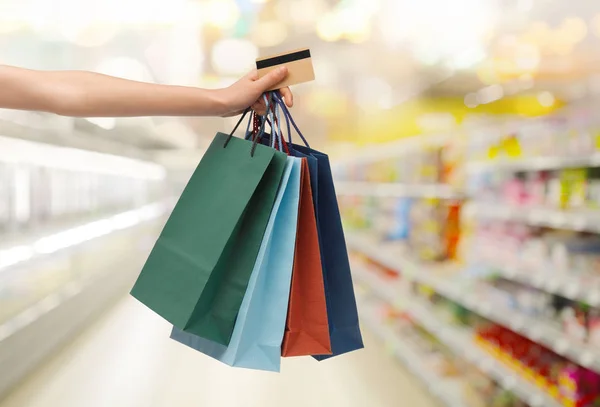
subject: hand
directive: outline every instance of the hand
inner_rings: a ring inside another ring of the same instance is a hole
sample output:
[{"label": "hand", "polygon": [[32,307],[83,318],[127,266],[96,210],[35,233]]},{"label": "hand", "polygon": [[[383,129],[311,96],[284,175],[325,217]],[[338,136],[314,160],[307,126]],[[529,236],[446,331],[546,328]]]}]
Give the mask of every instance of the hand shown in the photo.
[{"label": "hand", "polygon": [[[224,112],[220,115],[224,118],[241,114],[246,108],[250,107],[258,113],[263,114],[267,113],[265,103],[262,97],[263,93],[275,86],[284,80],[288,73],[287,68],[282,67],[271,72],[259,79],[257,71],[251,72],[230,86],[219,91],[223,102]],[[287,106],[292,108],[293,104],[293,96],[290,89],[287,87],[279,90]]]}]

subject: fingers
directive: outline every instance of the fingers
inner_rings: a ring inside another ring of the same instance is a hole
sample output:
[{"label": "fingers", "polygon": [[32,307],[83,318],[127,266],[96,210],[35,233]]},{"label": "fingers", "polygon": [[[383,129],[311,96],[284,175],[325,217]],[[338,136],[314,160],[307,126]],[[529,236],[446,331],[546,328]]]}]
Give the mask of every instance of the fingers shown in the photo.
[{"label": "fingers", "polygon": [[263,100],[261,99],[253,104],[251,107],[257,114],[262,115],[266,114],[266,106]]},{"label": "fingers", "polygon": [[279,90],[281,95],[282,96],[284,100],[286,105],[291,108],[292,106],[293,108],[293,95],[289,87],[286,87]]},{"label": "fingers", "polygon": [[260,87],[262,93],[274,87],[285,79],[288,73],[287,67],[280,67],[270,72],[261,78],[254,82]]},{"label": "fingers", "polygon": [[262,97],[254,103],[251,107],[254,111],[261,115],[264,115],[266,112],[266,104],[263,98]]},{"label": "fingers", "polygon": [[246,78],[252,81],[254,81],[258,80],[259,76],[258,75],[258,71],[255,69],[254,69],[246,75]]},{"label": "fingers", "polygon": [[[249,73],[247,77],[255,82],[258,86],[261,93],[263,93],[270,89],[274,88],[277,84],[281,82],[286,78],[288,71],[286,67],[281,67],[270,72],[266,75],[259,79],[257,71],[255,70]],[[293,105],[293,95],[288,86],[279,90],[281,95],[284,100],[286,105],[291,108]],[[266,105],[262,97],[252,105],[252,109],[256,111],[257,113],[262,115],[266,113]]]}]

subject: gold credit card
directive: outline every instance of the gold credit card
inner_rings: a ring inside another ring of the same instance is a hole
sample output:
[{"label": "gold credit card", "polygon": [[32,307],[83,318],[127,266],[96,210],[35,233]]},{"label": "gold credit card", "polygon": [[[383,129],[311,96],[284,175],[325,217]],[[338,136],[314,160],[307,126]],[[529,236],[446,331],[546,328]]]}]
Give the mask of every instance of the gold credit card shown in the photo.
[{"label": "gold credit card", "polygon": [[274,90],[297,84],[311,81],[315,79],[314,69],[312,63],[311,54],[309,49],[302,49],[294,51],[258,59],[256,62],[259,78],[262,77],[271,71],[281,66],[285,66],[288,70],[288,74],[285,80],[272,89],[268,90]]}]

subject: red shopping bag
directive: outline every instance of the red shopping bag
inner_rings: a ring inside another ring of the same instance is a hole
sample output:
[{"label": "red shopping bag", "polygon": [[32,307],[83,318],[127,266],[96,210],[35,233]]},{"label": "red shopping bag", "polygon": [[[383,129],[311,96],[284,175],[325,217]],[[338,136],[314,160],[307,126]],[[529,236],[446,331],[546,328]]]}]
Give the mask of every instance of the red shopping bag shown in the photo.
[{"label": "red shopping bag", "polygon": [[317,355],[328,355],[332,353],[331,346],[324,284],[317,228],[312,193],[310,177],[307,161],[304,157],[302,165],[297,235],[294,258],[294,264],[285,333],[282,348],[282,357]]}]

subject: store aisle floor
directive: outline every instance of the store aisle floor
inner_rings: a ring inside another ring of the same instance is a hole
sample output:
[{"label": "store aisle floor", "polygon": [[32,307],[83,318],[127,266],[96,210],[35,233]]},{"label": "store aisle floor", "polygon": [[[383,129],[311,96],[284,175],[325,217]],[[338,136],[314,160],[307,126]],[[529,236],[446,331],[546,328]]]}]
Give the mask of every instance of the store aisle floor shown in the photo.
[{"label": "store aisle floor", "polygon": [[265,373],[229,368],[169,339],[170,328],[168,324],[131,298],[126,298],[27,380],[1,403],[0,407],[221,407],[431,407],[436,404],[422,389],[420,383],[384,352],[381,342],[365,332],[367,349],[329,361],[319,363],[308,358],[290,359],[284,360],[281,374]]}]

